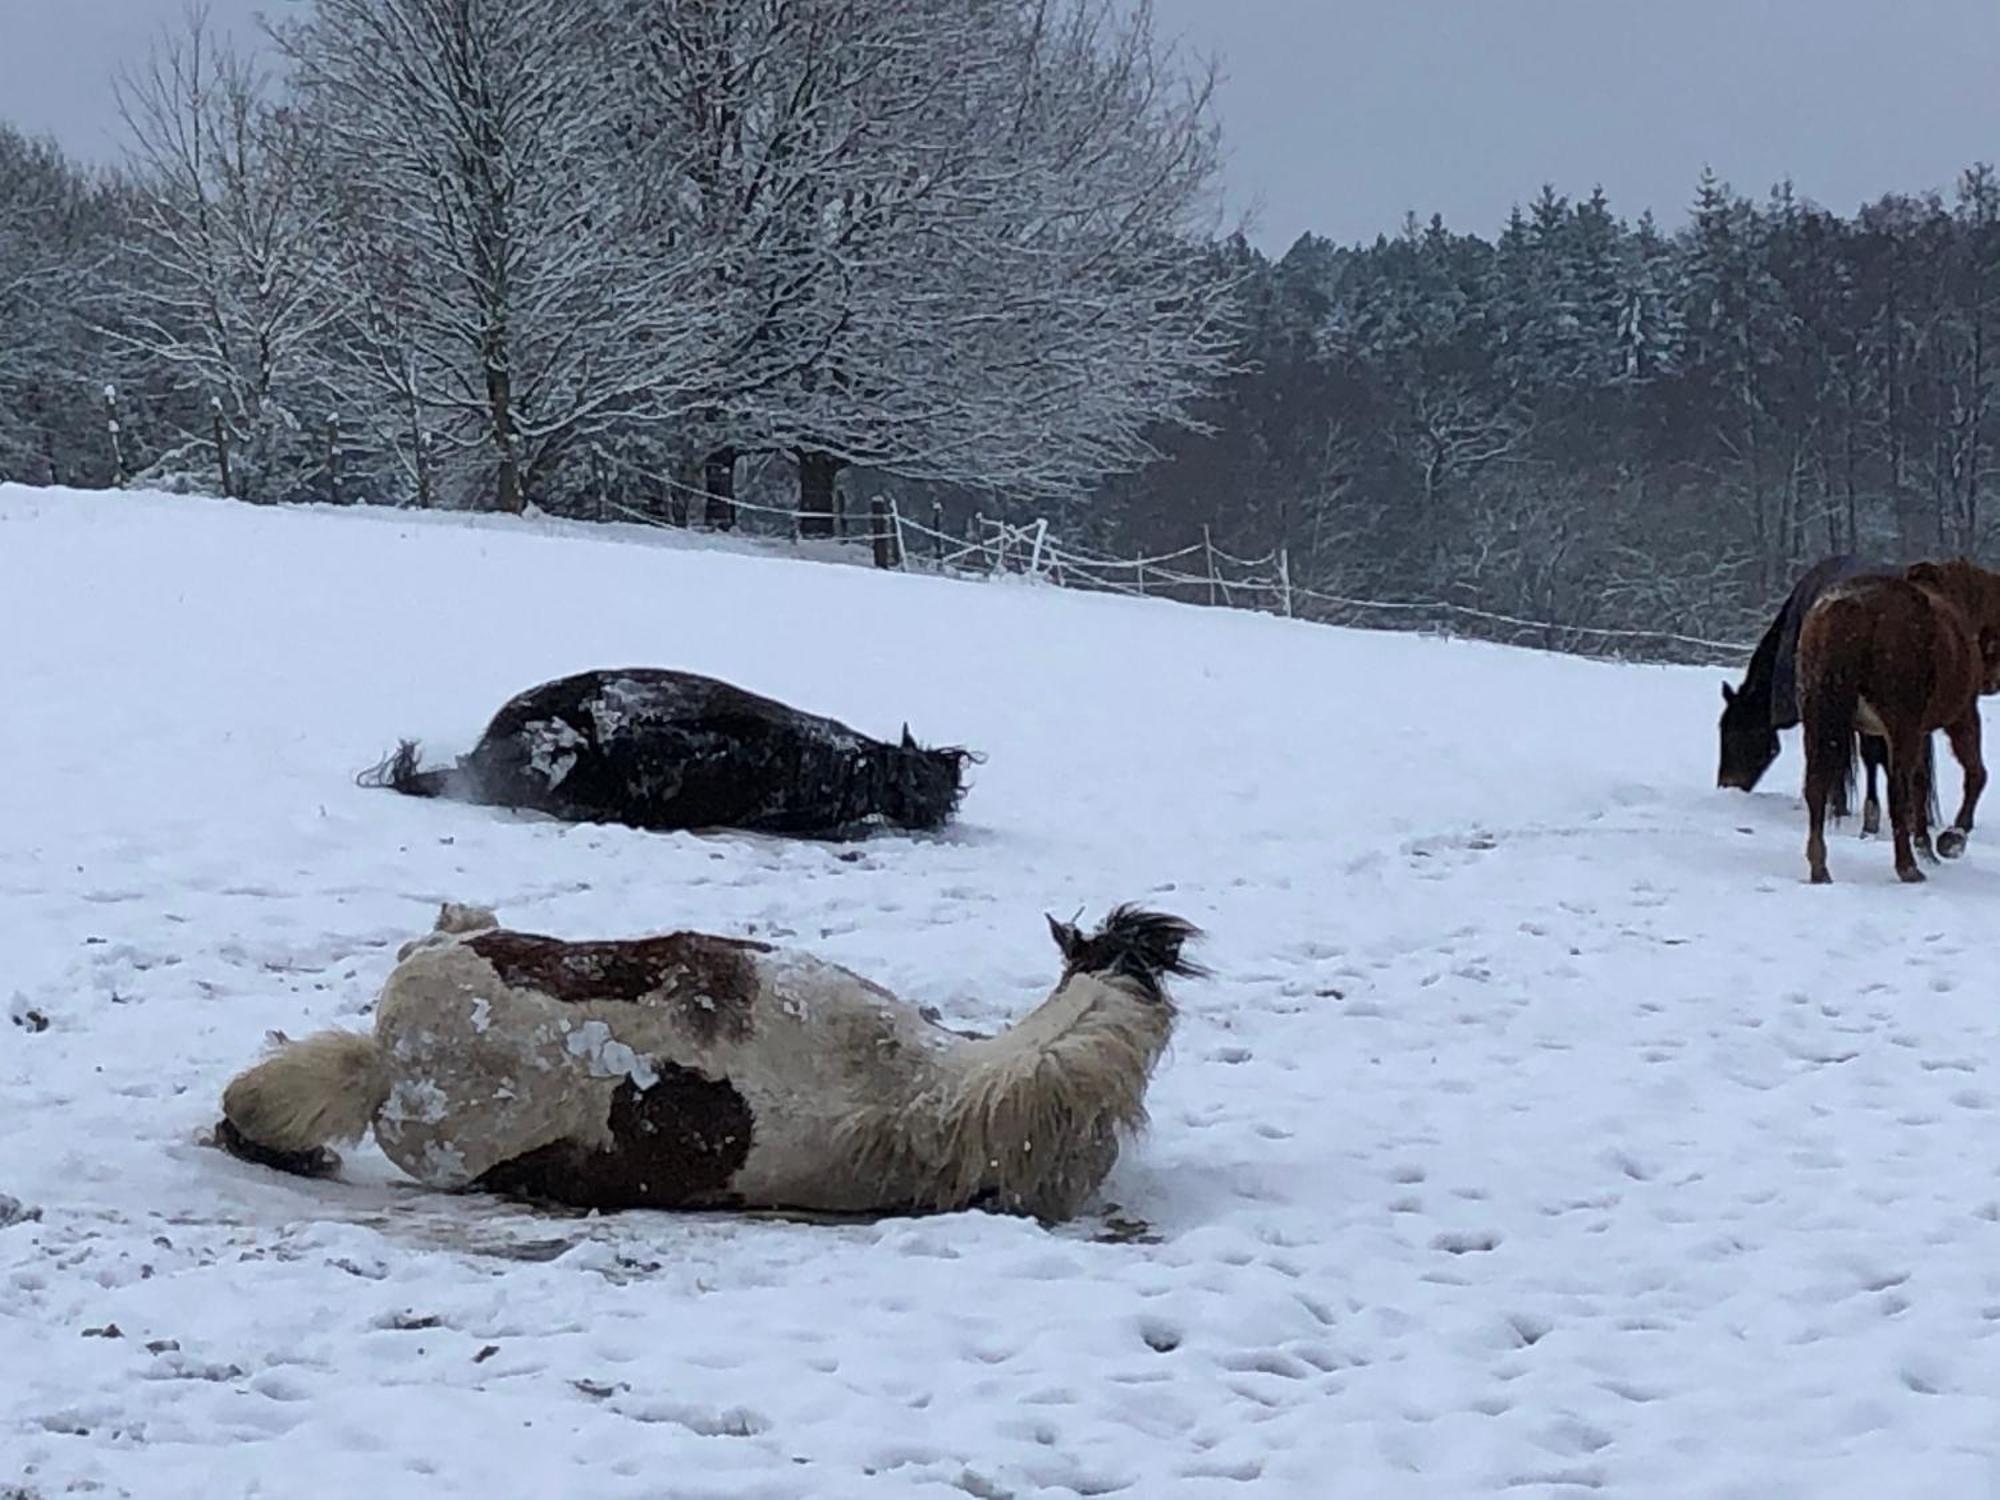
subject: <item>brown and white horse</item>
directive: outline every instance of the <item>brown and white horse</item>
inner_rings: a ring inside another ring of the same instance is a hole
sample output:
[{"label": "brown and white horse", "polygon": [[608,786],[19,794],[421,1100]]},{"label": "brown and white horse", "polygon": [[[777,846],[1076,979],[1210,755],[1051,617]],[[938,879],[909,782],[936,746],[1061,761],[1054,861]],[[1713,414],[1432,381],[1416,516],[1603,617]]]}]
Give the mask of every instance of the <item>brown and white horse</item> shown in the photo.
[{"label": "brown and white horse", "polygon": [[1928,811],[1933,789],[1924,749],[1929,733],[1942,727],[1964,772],[1964,791],[1954,823],[1939,834],[1936,852],[1950,858],[1963,851],[1987,777],[1981,754],[1980,695],[2000,691],[2000,575],[1962,558],[1943,563],[1921,562],[1896,575],[1856,578],[1831,587],[1807,612],[1799,630],[1797,667],[1799,704],[1806,756],[1805,793],[1810,821],[1806,853],[1812,883],[1828,882],[1823,822],[1833,787],[1849,778],[1856,732],[1885,741],[1895,867],[1901,881],[1922,882],[1915,853],[1931,854]]},{"label": "brown and white horse", "polygon": [[1115,1164],[1120,1138],[1145,1124],[1144,1090],[1175,1023],[1165,977],[1206,973],[1180,951],[1198,930],[1177,917],[1119,906],[1092,935],[1049,918],[1064,966],[1050,996],[998,1036],[969,1038],[844,967],[758,942],[689,931],[609,941],[572,941],[505,929],[488,910],[446,905],[432,934],[405,944],[378,1000],[372,1035],[337,1029],[289,1042],[226,1085],[216,1143],[238,1156],[294,1173],[323,1176],[340,1166],[327,1143],[358,1140],[369,1128],[394,1164],[434,1188],[483,1190],[586,1208],[763,1208],[835,1213],[908,1213],[977,1207],[1059,1221],[1075,1215]]}]

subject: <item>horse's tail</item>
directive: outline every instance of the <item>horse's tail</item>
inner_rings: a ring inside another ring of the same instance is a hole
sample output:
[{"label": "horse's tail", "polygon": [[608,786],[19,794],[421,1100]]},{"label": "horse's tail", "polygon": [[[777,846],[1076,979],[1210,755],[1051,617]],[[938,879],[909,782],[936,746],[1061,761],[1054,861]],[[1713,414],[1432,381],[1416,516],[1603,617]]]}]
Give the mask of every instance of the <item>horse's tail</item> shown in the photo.
[{"label": "horse's tail", "polygon": [[457,768],[447,767],[427,770],[419,769],[418,743],[411,740],[401,740],[393,753],[356,777],[357,785],[373,788],[385,787],[402,794],[421,797],[440,797],[449,794]]},{"label": "horse's tail", "polygon": [[237,1153],[292,1171],[310,1171],[328,1143],[359,1141],[387,1100],[391,1088],[386,1060],[373,1036],[344,1030],[326,1030],[296,1041],[284,1040],[270,1057],[237,1075],[225,1087],[222,1100],[224,1144]]},{"label": "horse's tail", "polygon": [[1847,736],[1848,759],[1845,770],[1834,779],[1829,790],[1829,813],[1836,821],[1845,819],[1851,814],[1853,797],[1858,785],[1858,776],[1855,764],[1855,756],[1861,749],[1861,739],[1858,730]]},{"label": "horse's tail", "polygon": [[[1837,636],[1812,643],[1820,648],[1808,654],[1802,628],[1799,679],[1799,699],[1808,769],[1807,788],[1809,796],[1816,766],[1829,794],[1830,809],[1836,820],[1846,817],[1853,804],[1856,785],[1857,719],[1861,685],[1852,660],[1852,646],[1844,649]],[[1826,609],[1840,609],[1838,602],[1819,606]]]}]

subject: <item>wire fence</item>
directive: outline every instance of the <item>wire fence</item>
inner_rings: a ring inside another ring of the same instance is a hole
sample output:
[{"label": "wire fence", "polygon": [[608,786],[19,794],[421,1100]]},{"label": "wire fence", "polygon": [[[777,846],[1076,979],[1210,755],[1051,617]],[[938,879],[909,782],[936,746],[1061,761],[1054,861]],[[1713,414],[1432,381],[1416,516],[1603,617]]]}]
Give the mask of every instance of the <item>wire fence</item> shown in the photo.
[{"label": "wire fence", "polygon": [[1633,661],[1713,665],[1739,663],[1754,644],[1713,638],[1694,629],[1629,627],[1543,619],[1444,600],[1397,600],[1359,597],[1308,586],[1294,579],[1290,550],[1282,546],[1258,557],[1240,557],[1215,544],[1206,525],[1199,540],[1165,553],[1119,558],[1067,545],[1054,536],[1046,520],[1018,523],[974,513],[958,534],[946,528],[942,508],[935,505],[928,523],[906,514],[894,498],[875,497],[858,517],[838,506],[831,515],[712,495],[670,478],[663,483],[675,494],[673,521],[605,499],[599,508],[651,526],[711,526],[699,518],[748,516],[767,518],[797,541],[818,539],[845,547],[868,547],[876,567],[970,578],[1013,577],[1068,588],[1263,612],[1327,624],[1443,635]]}]

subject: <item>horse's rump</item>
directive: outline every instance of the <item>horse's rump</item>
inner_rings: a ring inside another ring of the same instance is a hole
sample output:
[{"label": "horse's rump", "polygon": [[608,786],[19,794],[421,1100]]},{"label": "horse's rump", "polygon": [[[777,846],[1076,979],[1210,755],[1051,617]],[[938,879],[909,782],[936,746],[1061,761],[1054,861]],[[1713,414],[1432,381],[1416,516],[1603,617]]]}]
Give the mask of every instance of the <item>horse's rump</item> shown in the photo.
[{"label": "horse's rump", "polygon": [[[1799,724],[1796,659],[1799,630],[1808,611],[1833,585],[1855,577],[1889,576],[1887,565],[1848,554],[1837,554],[1821,560],[1799,577],[1760,637],[1739,686],[1723,683],[1724,708],[1719,723],[1718,786],[1752,791],[1780,752],[1778,731]],[[1844,812],[1847,793],[1843,787],[1837,797]]]},{"label": "horse's rump", "polygon": [[1768,717],[1771,728],[1784,729],[1799,724],[1797,664],[1798,637],[1806,615],[1822,598],[1851,581],[1898,577],[1890,565],[1845,554],[1827,557],[1800,577],[1772,625],[1774,638],[1768,698]]}]

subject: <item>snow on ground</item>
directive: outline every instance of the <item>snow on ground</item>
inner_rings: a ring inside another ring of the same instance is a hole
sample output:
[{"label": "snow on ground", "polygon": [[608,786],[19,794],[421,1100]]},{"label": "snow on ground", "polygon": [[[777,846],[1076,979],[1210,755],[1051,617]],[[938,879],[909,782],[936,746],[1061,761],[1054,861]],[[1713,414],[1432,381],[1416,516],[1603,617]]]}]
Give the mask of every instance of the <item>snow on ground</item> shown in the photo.
[{"label": "snow on ground", "polygon": [[[1717,672],[1631,667],[1178,606],[382,513],[268,510],[172,497],[0,489],[0,994],[15,1024],[0,1027],[0,1258],[0,1495],[768,1497],[1082,1495],[1960,1497],[2000,1494],[2000,1186],[1992,967],[2000,856],[1986,838],[1920,889],[1894,883],[1885,844],[1835,835],[1831,889],[1805,885],[1795,736],[1757,796],[1712,790]],[[1204,924],[1215,978],[1181,985],[1182,1029],[1152,1092],[1154,1120],[1086,1219],[1053,1231],[981,1213],[834,1227],[709,1216],[559,1217],[415,1190],[367,1146],[335,1183],[283,1179],[200,1146],[225,1078],[257,1054],[267,1029],[360,1021],[400,941],[427,928],[443,898],[493,903],[510,923],[580,937],[690,926],[797,941],[972,1025],[999,1026],[1043,997],[1057,967],[1042,919],[1141,898]],[[579,667],[638,663],[709,671],[874,732],[971,745],[989,756],[948,836],[828,846],[580,827],[356,789],[351,777],[405,734],[453,755],[516,689]]]}]

